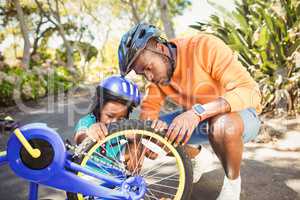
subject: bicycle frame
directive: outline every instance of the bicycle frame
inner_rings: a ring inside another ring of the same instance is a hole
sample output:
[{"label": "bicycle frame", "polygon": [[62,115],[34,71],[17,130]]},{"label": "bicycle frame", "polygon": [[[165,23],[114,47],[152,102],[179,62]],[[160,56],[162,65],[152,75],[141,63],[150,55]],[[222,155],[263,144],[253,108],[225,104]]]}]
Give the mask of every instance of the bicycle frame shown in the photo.
[{"label": "bicycle frame", "polygon": [[[115,178],[102,174],[96,173],[89,169],[83,167],[71,161],[72,155],[67,151],[63,142],[59,135],[45,124],[39,123],[33,123],[20,128],[21,132],[28,142],[32,139],[39,139],[48,142],[52,148],[54,152],[53,158],[50,164],[42,169],[34,169],[22,162],[22,158],[20,152],[23,145],[15,134],[11,135],[7,144],[6,152],[0,153],[0,166],[8,164],[12,170],[16,175],[29,181],[30,182],[29,193],[29,200],[37,200],[38,194],[38,185],[41,184],[62,190],[75,193],[80,193],[87,196],[95,196],[100,198],[116,200],[141,199],[146,191],[146,186],[141,177],[133,177],[123,180]],[[117,186],[123,189],[120,191],[113,190],[102,186],[91,183],[77,175],[78,172],[93,177],[111,185]],[[132,195],[128,189],[132,184],[139,185],[144,185],[139,195]]]}]

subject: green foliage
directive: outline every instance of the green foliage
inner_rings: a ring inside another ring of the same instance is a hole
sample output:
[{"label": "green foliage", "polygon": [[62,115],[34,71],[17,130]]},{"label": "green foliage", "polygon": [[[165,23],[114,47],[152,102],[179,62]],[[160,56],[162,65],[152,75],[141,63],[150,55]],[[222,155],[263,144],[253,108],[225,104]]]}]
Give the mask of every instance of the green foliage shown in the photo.
[{"label": "green foliage", "polygon": [[189,0],[172,0],[168,1],[169,3],[170,8],[170,12],[171,16],[182,15],[184,10],[188,7],[192,5],[191,1]]},{"label": "green foliage", "polygon": [[46,88],[47,84],[44,79],[36,74],[26,73],[24,73],[21,82],[21,97],[25,100],[31,100],[31,99],[35,100],[46,95]]},{"label": "green foliage", "polygon": [[74,42],[71,42],[71,43],[74,47],[74,61],[80,61],[81,58],[84,58],[87,62],[91,60],[92,58],[97,56],[98,52],[97,48],[92,45],[92,44],[85,42],[76,42],[74,45]]},{"label": "green foliage", "polygon": [[[89,62],[90,60],[98,55],[98,51],[97,48],[93,46],[93,45],[86,42],[76,42],[76,43],[72,41],[71,43],[74,47],[73,56],[73,60],[77,63],[79,63],[81,60],[82,58],[85,62]],[[60,48],[56,49],[55,54],[55,60],[60,61],[61,61],[64,63],[68,62],[67,61],[67,57],[65,47],[62,45]]]},{"label": "green foliage", "polygon": [[[24,15],[25,25],[28,30],[28,35],[31,48],[24,53],[30,54],[30,64],[26,70],[22,68],[20,63],[22,58],[23,50],[23,39],[19,21],[17,17],[17,11],[13,1],[0,1],[0,40],[2,53],[0,51],[0,106],[13,104],[13,99],[14,91],[20,91],[21,98],[27,100],[33,100],[44,96],[50,93],[56,94],[69,89],[74,86],[78,80],[82,81],[85,78],[91,82],[97,81],[102,78],[113,74],[119,73],[118,68],[117,50],[120,37],[116,33],[128,30],[130,26],[138,21],[146,21],[162,27],[163,23],[160,14],[160,0],[153,1],[147,0],[140,1],[132,0],[124,0],[120,1],[114,0],[88,0],[76,1],[64,0],[60,1],[32,0],[19,0]],[[191,5],[191,0],[168,0],[168,8],[171,23],[173,17],[183,14],[184,9]],[[70,66],[68,61],[73,61]],[[71,69],[66,69],[67,65]]]},{"label": "green foliage", "polygon": [[[234,50],[239,53],[239,59],[244,66],[248,69],[259,83],[261,87],[263,98],[264,112],[271,111],[278,107],[289,111],[297,109],[297,98],[299,98],[299,93],[300,81],[299,77],[300,69],[295,65],[296,56],[300,51],[300,17],[299,13],[300,7],[300,2],[295,0],[288,0],[290,1],[280,0],[267,1],[259,0],[235,0],[235,9],[231,12],[226,11],[221,5],[210,2],[221,14],[212,15],[208,23],[202,23],[200,22],[192,27],[201,31],[205,31],[213,34],[220,38]],[[284,102],[287,104],[281,107],[280,102]],[[282,101],[283,97],[286,100]]]},{"label": "green foliage", "polygon": [[[76,85],[77,74],[73,74],[65,67],[61,66],[54,67],[50,68],[35,67],[31,70],[24,70],[23,68],[17,67],[5,68],[0,74],[0,106],[13,105],[15,98],[20,98],[24,100],[35,100],[39,98],[43,97],[48,94],[56,94],[67,91]],[[21,96],[14,96],[14,92],[16,95],[18,91]]]},{"label": "green foliage", "polygon": [[65,92],[72,88],[76,83],[73,79],[77,77],[74,77],[68,69],[62,66],[56,68],[55,69],[54,73],[49,76],[47,80],[49,84],[49,86],[48,90],[56,94],[60,92]]},{"label": "green foliage", "polygon": [[14,85],[6,81],[2,81],[0,85],[0,98],[1,96],[0,101],[0,105],[10,105],[14,102],[12,102],[13,97],[13,93]]}]

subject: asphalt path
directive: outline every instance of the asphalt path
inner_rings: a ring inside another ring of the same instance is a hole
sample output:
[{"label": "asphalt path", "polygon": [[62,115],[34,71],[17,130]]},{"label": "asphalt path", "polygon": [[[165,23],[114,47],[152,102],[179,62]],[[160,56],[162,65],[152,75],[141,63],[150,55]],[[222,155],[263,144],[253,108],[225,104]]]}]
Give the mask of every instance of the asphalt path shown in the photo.
[{"label": "asphalt path", "polygon": [[[242,185],[241,200],[291,200],[300,199],[300,151],[282,151],[274,149],[268,145],[251,143],[245,146],[244,156],[241,173],[242,181]],[[82,115],[88,111],[89,97],[85,95],[81,95],[68,98],[63,98],[59,101],[55,102],[46,98],[37,104],[33,103],[21,111],[15,108],[0,110],[0,114],[5,110],[11,114],[14,118],[25,124],[33,122],[38,122],[47,123],[49,127],[53,128],[60,134],[63,139],[72,138],[73,132],[73,127],[75,123]],[[23,200],[27,199],[28,185],[26,181],[16,177],[8,167],[9,166],[0,167],[0,200]],[[192,200],[211,200],[216,199],[222,186],[224,173],[220,165],[218,168],[203,175],[201,179],[198,183],[193,185],[193,189]],[[65,193],[41,186],[40,189],[40,199],[65,199]],[[4,149],[8,136],[1,136],[0,141],[0,150]],[[217,158],[214,162],[218,163]]]}]

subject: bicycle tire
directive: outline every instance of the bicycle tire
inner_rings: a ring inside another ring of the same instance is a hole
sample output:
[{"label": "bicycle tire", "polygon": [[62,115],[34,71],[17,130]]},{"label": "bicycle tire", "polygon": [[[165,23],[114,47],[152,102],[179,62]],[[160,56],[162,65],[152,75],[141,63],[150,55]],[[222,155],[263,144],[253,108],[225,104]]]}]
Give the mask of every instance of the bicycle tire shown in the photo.
[{"label": "bicycle tire", "polygon": [[[123,131],[137,131],[139,130],[152,132],[152,134],[160,135],[162,138],[165,134],[165,132],[155,132],[155,130],[151,128],[151,121],[131,120],[123,120],[111,124],[108,126],[108,130],[109,136],[116,134]],[[185,180],[183,188],[182,197],[181,195],[180,200],[189,200],[191,196],[192,192],[193,178],[193,173],[191,160],[188,157],[184,150],[184,148],[179,146],[180,147],[176,147],[176,150],[179,155],[181,161],[183,165],[184,171]],[[93,149],[97,143],[89,139],[85,139],[77,148],[75,154],[80,155],[80,156],[75,157],[73,161],[79,164],[82,164],[86,156],[82,156],[83,151],[85,153],[87,153]],[[79,194],[67,192],[67,196],[68,200],[82,200]],[[178,200],[180,199],[175,199]]]}]

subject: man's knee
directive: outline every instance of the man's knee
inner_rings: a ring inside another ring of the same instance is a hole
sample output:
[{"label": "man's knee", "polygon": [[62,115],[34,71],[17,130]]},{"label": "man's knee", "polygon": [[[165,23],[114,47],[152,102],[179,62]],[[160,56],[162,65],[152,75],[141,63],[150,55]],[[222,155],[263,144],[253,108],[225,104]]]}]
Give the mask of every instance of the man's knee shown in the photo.
[{"label": "man's knee", "polygon": [[234,112],[235,113],[231,113],[221,114],[214,117],[210,120],[209,138],[215,142],[222,142],[231,141],[237,138],[242,138],[243,130],[244,129],[243,122],[239,114]]}]

